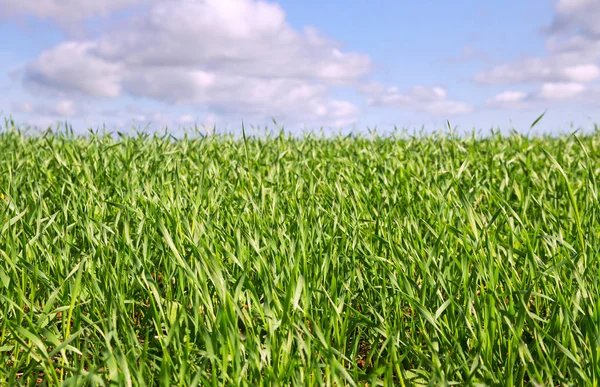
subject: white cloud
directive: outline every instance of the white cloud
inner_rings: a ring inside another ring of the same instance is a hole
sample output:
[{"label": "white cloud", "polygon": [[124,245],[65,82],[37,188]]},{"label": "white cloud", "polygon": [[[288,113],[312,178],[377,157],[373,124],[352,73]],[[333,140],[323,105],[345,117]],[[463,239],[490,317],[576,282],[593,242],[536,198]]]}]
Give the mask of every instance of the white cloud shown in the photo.
[{"label": "white cloud", "polygon": [[520,102],[524,100],[527,96],[527,93],[519,91],[506,91],[496,95],[493,100],[496,102],[511,103]]},{"label": "white cloud", "polygon": [[600,75],[600,67],[595,64],[589,64],[585,65],[578,65],[565,68],[564,71],[565,75],[571,80],[577,82],[590,82],[597,79]]},{"label": "white cloud", "polygon": [[337,119],[345,120],[358,114],[358,108],[353,104],[347,101],[333,100],[326,106],[325,106],[327,114]]},{"label": "white cloud", "polygon": [[[600,1],[594,0],[559,0],[554,8],[556,12],[552,22],[546,30],[547,36],[546,44],[547,54],[542,56],[522,58],[511,63],[507,63],[474,75],[475,82],[482,84],[506,85],[513,84],[533,84],[538,86],[538,91],[526,97],[531,101],[563,101],[582,97],[587,87],[600,78],[600,22]],[[499,101],[497,96],[488,103],[494,104],[505,104],[509,101]]]},{"label": "white cloud", "polygon": [[583,84],[572,82],[567,83],[544,83],[541,88],[539,95],[539,97],[548,100],[568,100],[580,95],[585,91],[585,87]]},{"label": "white cloud", "polygon": [[561,13],[570,12],[574,11],[595,3],[595,0],[559,0],[555,8]]},{"label": "white cloud", "polygon": [[99,38],[96,55],[110,61],[115,61],[126,64],[128,68],[139,67],[150,67],[178,69],[194,68],[210,73],[234,74],[238,76],[271,78],[276,77],[311,79],[326,82],[348,82],[367,74],[370,69],[370,59],[366,55],[341,52],[338,43],[324,38],[313,28],[306,28],[300,33],[291,28],[285,21],[285,14],[279,6],[273,3],[249,0],[183,0],[156,4],[148,13],[129,24],[126,28]]},{"label": "white cloud", "polygon": [[[358,87],[371,72],[371,59],[365,54],[345,51],[338,42],[324,36],[312,26],[297,30],[287,24],[285,12],[275,2],[256,0],[143,0],[105,1],[96,5],[46,0],[38,0],[45,5],[38,8],[23,5],[18,7],[16,1],[0,0],[0,4],[12,4],[11,10],[57,20],[60,7],[70,4],[80,15],[78,20],[105,14],[139,4],[148,5],[138,9],[133,17],[94,38],[65,41],[45,51],[22,69],[22,79],[30,91],[68,100],[85,100],[90,97],[113,99],[132,96],[140,100],[148,99],[172,105],[193,105],[193,109],[209,112],[220,118],[263,122],[273,117],[279,122],[342,126],[355,122],[360,112],[356,104],[332,97],[337,87]],[[379,90],[365,93],[371,105],[390,105],[437,115],[467,114],[474,110],[470,104],[449,100],[445,88],[416,86],[403,93],[395,89],[378,85]],[[56,106],[54,112],[62,116],[82,113],[64,106],[59,110]],[[144,113],[130,113],[141,122],[151,119]],[[170,121],[183,124],[187,123],[185,115]],[[66,9],[64,18],[77,18]],[[580,75],[589,69],[573,70]]]},{"label": "white cloud", "polygon": [[101,97],[118,97],[121,93],[121,83],[125,70],[121,64],[108,61],[93,55],[93,49],[98,45],[94,42],[64,42],[49,50],[42,52],[39,58],[25,67],[25,84],[32,87],[55,91],[60,95],[70,94],[77,92],[86,95]]},{"label": "white cloud", "polygon": [[507,90],[497,94],[492,98],[486,101],[485,105],[492,108],[503,109],[522,109],[534,106],[538,101],[539,103],[538,93],[528,93],[523,91],[511,90]]},{"label": "white cloud", "polygon": [[523,91],[507,90],[496,95],[492,98],[486,101],[486,105],[495,108],[499,108],[518,109],[526,107],[529,105],[532,99],[531,95]]},{"label": "white cloud", "polygon": [[375,106],[392,106],[439,115],[458,115],[471,113],[473,110],[473,106],[469,104],[457,101],[447,100],[447,91],[440,87],[432,87],[416,86],[411,88],[405,93],[400,92],[398,88],[394,87],[386,87],[380,84],[372,83],[362,88],[362,90],[368,97],[368,104]]},{"label": "white cloud", "polygon": [[295,30],[285,21],[285,14],[279,6],[271,2],[250,0],[177,0],[159,2],[118,29],[107,33],[93,40],[64,42],[44,52],[25,68],[24,81],[30,89],[58,94],[64,98],[76,95],[115,98],[126,94],[173,104],[202,104],[220,114],[301,119],[305,121],[323,117],[322,112],[336,121],[354,119],[359,110],[349,102],[332,100],[329,96],[331,89],[340,85],[351,85],[369,73],[371,66],[369,56],[343,51],[338,43],[324,37],[314,28],[305,28],[301,33]]},{"label": "white cloud", "polygon": [[180,124],[187,125],[192,124],[196,122],[196,118],[194,118],[194,116],[187,114],[188,115],[183,115],[178,118],[177,121]]},{"label": "white cloud", "polygon": [[141,3],[149,2],[149,0],[47,0],[0,0],[0,15],[11,16],[23,14],[24,15],[33,15],[39,18],[58,22],[62,24],[72,22],[81,21],[98,16],[106,16],[113,12],[126,9]]},{"label": "white cloud", "polygon": [[549,101],[565,101],[583,97],[587,87],[583,84],[575,82],[547,82],[542,84],[536,91],[529,93],[521,91],[508,90],[498,94],[486,102],[487,107],[499,108],[518,109],[536,106]]},{"label": "white cloud", "polygon": [[73,116],[77,114],[77,111],[76,106],[74,102],[70,100],[60,100],[56,105],[54,109],[55,113],[58,115],[65,117],[69,117]]},{"label": "white cloud", "polygon": [[564,54],[539,58],[525,58],[509,64],[500,65],[488,71],[482,72],[475,75],[474,79],[477,83],[484,84],[494,84],[498,85],[507,84],[517,84],[543,82],[590,82],[596,79],[600,76],[600,67],[594,63],[579,64],[579,58],[573,55]]}]

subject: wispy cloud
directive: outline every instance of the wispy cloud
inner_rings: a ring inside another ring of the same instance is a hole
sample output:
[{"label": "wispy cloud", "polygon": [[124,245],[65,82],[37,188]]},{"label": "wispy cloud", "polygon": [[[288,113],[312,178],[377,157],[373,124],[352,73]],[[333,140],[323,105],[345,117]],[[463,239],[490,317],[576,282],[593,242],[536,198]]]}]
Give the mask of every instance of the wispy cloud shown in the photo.
[{"label": "wispy cloud", "polygon": [[441,87],[432,87],[416,86],[409,89],[405,92],[401,92],[397,87],[389,87],[376,83],[372,83],[362,87],[362,92],[367,95],[367,100],[370,105],[375,106],[392,106],[409,110],[425,112],[437,115],[458,115],[471,113],[473,110],[473,106],[469,104],[448,99],[446,90]]},{"label": "wispy cloud", "polygon": [[543,29],[546,36],[546,55],[525,57],[512,62],[503,64],[476,74],[473,79],[477,84],[500,85],[533,85],[538,89],[529,93],[512,90],[497,95],[487,103],[491,106],[512,107],[520,108],[539,101],[554,102],[561,102],[578,99],[587,100],[585,91],[600,79],[600,24],[596,21],[600,19],[600,2],[593,0],[559,0],[555,6],[555,15],[550,25]]}]

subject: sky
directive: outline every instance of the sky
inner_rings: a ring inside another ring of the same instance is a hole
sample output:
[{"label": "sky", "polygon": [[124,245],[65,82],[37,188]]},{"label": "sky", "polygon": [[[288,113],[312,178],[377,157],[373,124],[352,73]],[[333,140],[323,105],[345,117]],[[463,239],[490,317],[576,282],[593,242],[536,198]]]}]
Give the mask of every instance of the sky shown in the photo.
[{"label": "sky", "polygon": [[400,129],[434,131],[444,130],[448,121],[459,132],[499,130],[530,133],[530,125],[542,112],[547,112],[536,132],[554,133],[593,128],[600,120],[600,5],[598,0],[543,0],[483,2],[460,0],[449,2],[385,0],[283,0],[277,1],[233,0],[0,0],[0,115],[13,118],[18,123],[42,128],[68,121],[75,131],[104,127],[126,131],[135,128],[182,130],[196,125],[203,130],[239,131],[243,122],[248,128],[283,127],[290,131],[323,130],[332,132]]}]

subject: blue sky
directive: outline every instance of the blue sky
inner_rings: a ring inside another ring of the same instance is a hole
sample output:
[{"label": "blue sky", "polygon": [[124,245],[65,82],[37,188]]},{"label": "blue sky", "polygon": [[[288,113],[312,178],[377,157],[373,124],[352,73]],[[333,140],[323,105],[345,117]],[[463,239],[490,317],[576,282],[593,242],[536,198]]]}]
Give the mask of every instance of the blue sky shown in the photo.
[{"label": "blue sky", "polygon": [[464,130],[515,129],[525,132],[536,116],[548,110],[539,132],[570,131],[571,125],[591,128],[600,110],[600,3],[596,0],[543,0],[491,2],[459,1],[450,2],[373,0],[336,1],[176,0],[100,0],[93,2],[54,0],[0,0],[0,112],[26,124],[44,126],[67,120],[79,131],[102,125],[127,131],[133,125],[157,128],[216,124],[219,130],[238,130],[242,123],[267,126],[273,118],[294,130],[326,128],[363,130],[368,127],[441,129],[447,120]]}]

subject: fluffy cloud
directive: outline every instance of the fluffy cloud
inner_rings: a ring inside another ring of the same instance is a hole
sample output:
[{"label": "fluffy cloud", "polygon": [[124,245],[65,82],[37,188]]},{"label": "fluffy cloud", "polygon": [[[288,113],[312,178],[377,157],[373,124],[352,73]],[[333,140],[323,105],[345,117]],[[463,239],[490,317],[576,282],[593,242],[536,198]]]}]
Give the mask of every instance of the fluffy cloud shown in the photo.
[{"label": "fluffy cloud", "polygon": [[557,101],[565,101],[585,97],[585,93],[587,89],[585,85],[577,82],[546,82],[541,85],[538,90],[530,93],[520,91],[508,90],[498,94],[486,102],[487,106],[497,108],[520,109],[538,105],[542,103]]},{"label": "fluffy cloud", "polygon": [[506,91],[496,95],[493,100],[494,101],[500,103],[514,103],[521,102],[527,97],[527,93],[519,91]]},{"label": "fluffy cloud", "polygon": [[0,15],[10,16],[23,14],[26,15],[33,15],[42,19],[51,20],[61,23],[66,23],[80,21],[97,16],[105,16],[115,11],[123,10],[145,2],[150,2],[150,0],[96,0],[92,1],[72,0],[0,0]]},{"label": "fluffy cloud", "polygon": [[564,73],[567,77],[569,79],[575,82],[590,82],[597,79],[600,75],[600,66],[593,64],[588,64],[586,65],[581,65],[571,66],[564,69]]},{"label": "fluffy cloud", "polygon": [[440,87],[431,87],[417,86],[410,88],[407,92],[403,93],[396,87],[386,87],[377,83],[373,83],[362,88],[362,90],[368,97],[368,104],[375,106],[393,106],[418,111],[425,112],[436,115],[456,115],[472,113],[473,109],[471,105],[462,102],[447,100],[447,91]]},{"label": "fluffy cloud", "polygon": [[320,35],[314,28],[305,28],[301,33],[287,25],[284,11],[276,4],[264,1],[244,0],[178,0],[155,3],[146,11],[118,29],[107,33],[94,40],[64,42],[44,52],[24,69],[24,82],[30,89],[58,94],[64,97],[75,95],[112,98],[127,95],[149,98],[172,104],[202,104],[219,113],[238,114],[260,117],[275,115],[279,118],[301,118],[308,121],[312,118],[332,117],[337,123],[352,121],[359,110],[349,102],[334,100],[328,97],[332,88],[342,85],[350,85],[369,73],[371,64],[368,56],[356,53],[343,52],[338,43]]},{"label": "fluffy cloud", "polygon": [[60,95],[71,94],[78,92],[85,95],[101,97],[118,97],[121,93],[121,83],[124,72],[123,66],[118,63],[108,61],[91,54],[97,45],[97,42],[64,42],[53,48],[42,53],[37,60],[27,66],[25,70],[25,84],[33,88],[37,88],[48,91],[53,91]]},{"label": "fluffy cloud", "polygon": [[568,83],[544,83],[541,88],[539,95],[542,99],[549,100],[568,100],[580,95],[585,91],[585,86],[579,83],[570,82]]},{"label": "fluffy cloud", "polygon": [[[96,3],[50,0],[39,0],[39,8],[13,0],[0,0],[0,5],[14,13],[26,13],[57,21],[82,20],[143,4],[129,19],[93,38],[65,41],[43,52],[20,71],[24,85],[33,93],[69,101],[90,98],[118,99],[124,97],[157,101],[170,105],[183,105],[219,117],[263,122],[273,117],[279,122],[342,126],[354,122],[360,113],[358,107],[352,103],[332,96],[339,87],[360,88],[371,71],[371,59],[365,54],[345,51],[338,42],[324,36],[310,26],[297,31],[287,23],[284,11],[275,2],[263,0],[106,0]],[[373,84],[361,90],[372,106],[398,106],[405,109],[437,115],[467,114],[473,111],[472,105],[448,99],[446,90],[438,87],[414,87],[403,93],[392,87]],[[81,114],[81,110],[65,103],[53,108],[53,114],[68,117]],[[191,124],[192,115],[184,114],[169,120],[179,124]],[[572,71],[571,77],[581,73],[590,74],[593,69],[585,68]],[[149,119],[149,114],[133,114],[139,122]]]},{"label": "fluffy cloud", "polygon": [[[504,93],[487,102],[492,105],[503,105],[522,106],[523,101],[563,101],[582,97],[588,85],[600,79],[600,24],[596,22],[600,19],[600,3],[596,0],[559,0],[554,8],[556,12],[552,22],[545,30],[547,34],[546,48],[548,53],[544,56],[522,58],[514,62],[501,65],[475,75],[473,80],[480,84],[506,85],[524,84],[528,83],[538,85],[538,91],[529,95]],[[518,96],[520,101],[509,101],[504,99]]]},{"label": "fluffy cloud", "polygon": [[528,106],[531,99],[531,97],[528,93],[521,91],[507,90],[496,95],[492,98],[486,101],[486,105],[493,108],[514,109],[524,108],[524,107]]},{"label": "fluffy cloud", "polygon": [[73,116],[77,114],[77,110],[76,106],[74,102],[70,100],[61,100],[55,105],[54,112],[58,115],[64,117],[69,117]]}]

